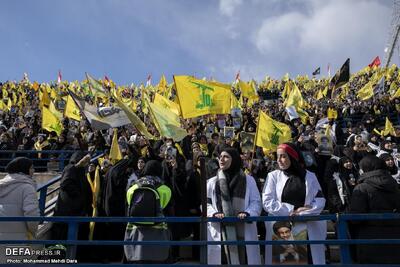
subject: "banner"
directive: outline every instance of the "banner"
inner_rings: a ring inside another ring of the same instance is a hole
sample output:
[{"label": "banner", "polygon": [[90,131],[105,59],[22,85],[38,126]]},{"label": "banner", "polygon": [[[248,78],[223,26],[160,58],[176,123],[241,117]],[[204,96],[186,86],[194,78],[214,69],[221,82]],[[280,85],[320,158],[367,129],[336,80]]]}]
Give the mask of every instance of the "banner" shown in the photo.
[{"label": "banner", "polygon": [[129,119],[123,110],[119,108],[115,107],[102,107],[98,108],[95,106],[88,103],[83,99],[74,94],[73,92],[69,91],[69,93],[81,111],[85,116],[88,120],[94,130],[101,130],[123,126],[131,123]]},{"label": "banner", "polygon": [[231,93],[230,86],[222,83],[199,80],[189,76],[174,76],[175,84],[183,118],[191,118],[209,114],[229,114],[231,106]]}]

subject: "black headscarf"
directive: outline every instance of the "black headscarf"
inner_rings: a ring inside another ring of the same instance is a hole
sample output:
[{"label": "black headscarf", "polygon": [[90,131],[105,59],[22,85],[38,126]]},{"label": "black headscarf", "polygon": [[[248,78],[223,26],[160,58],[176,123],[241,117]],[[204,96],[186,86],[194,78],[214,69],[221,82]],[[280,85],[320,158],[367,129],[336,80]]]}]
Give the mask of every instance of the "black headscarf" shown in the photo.
[{"label": "black headscarf", "polygon": [[241,170],[242,162],[239,154],[237,150],[233,148],[226,147],[222,149],[221,153],[224,152],[228,153],[231,156],[232,160],[230,167],[226,170],[223,171],[227,179],[228,184],[229,188],[230,197],[244,198],[246,190],[246,179],[245,175]]},{"label": "black headscarf", "polygon": [[346,173],[352,171],[344,167],[344,164],[349,161],[352,162],[350,158],[346,156],[344,156],[340,158],[339,163],[338,169],[340,173]]},{"label": "black headscarf", "polygon": [[360,168],[364,173],[368,172],[382,169],[386,169],[386,165],[384,161],[381,159],[373,155],[367,155],[361,160],[359,164]]},{"label": "black headscarf", "polygon": [[284,143],[284,145],[287,145],[297,153],[297,158],[293,157],[293,155],[284,149],[287,154],[289,157],[291,163],[289,168],[286,170],[284,170],[284,173],[289,176],[290,176],[294,175],[299,177],[303,180],[305,180],[305,178],[306,172],[304,159],[301,152],[300,151],[297,147],[297,146],[292,143]]},{"label": "black headscarf", "polygon": [[392,142],[388,140],[383,140],[380,144],[380,149],[385,151],[389,153],[391,153],[394,151],[391,149],[386,149],[385,146],[386,144],[390,144]]},{"label": "black headscarf", "polygon": [[281,198],[282,202],[285,202],[294,205],[296,210],[299,206],[300,207],[304,206],[306,194],[306,186],[305,182],[306,170],[304,167],[305,165],[303,157],[299,150],[294,144],[290,143],[285,143],[277,147],[280,149],[283,149],[287,154],[291,162],[290,167],[283,171],[288,177],[282,192]]},{"label": "black headscarf", "polygon": [[232,160],[230,167],[226,170],[223,172],[226,174],[230,177],[232,177],[237,174],[240,170],[242,166],[242,162],[239,154],[237,150],[233,148],[226,147],[221,150],[221,153],[224,152],[228,153],[231,156]]},{"label": "black headscarf", "polygon": [[28,175],[30,174],[29,171],[33,163],[31,162],[33,161],[28,158],[24,157],[17,157],[7,164],[5,171],[10,174],[17,173],[22,173]]},{"label": "black headscarf", "polygon": [[[386,168],[387,169],[388,169],[391,175],[393,175],[397,174],[398,170],[398,168],[395,164],[391,167],[387,166],[385,162]],[[384,153],[378,157],[384,161],[387,161],[389,159],[393,159],[393,156],[387,153]]]},{"label": "black headscarf", "polygon": [[156,160],[151,160],[147,162],[146,162],[145,166],[141,174],[141,176],[153,176],[160,177],[161,179],[162,173],[162,167],[160,162]]}]

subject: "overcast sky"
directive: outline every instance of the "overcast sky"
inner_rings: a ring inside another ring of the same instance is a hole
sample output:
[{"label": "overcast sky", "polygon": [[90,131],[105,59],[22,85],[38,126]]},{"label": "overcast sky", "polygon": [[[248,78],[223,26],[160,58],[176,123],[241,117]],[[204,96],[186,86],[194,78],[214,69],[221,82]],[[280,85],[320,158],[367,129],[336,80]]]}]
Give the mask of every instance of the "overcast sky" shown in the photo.
[{"label": "overcast sky", "polygon": [[[238,69],[243,80],[254,78],[259,81],[267,75],[280,79],[287,71],[292,78],[299,74],[309,74],[320,65],[322,75],[326,77],[328,62],[332,67],[332,74],[349,56],[351,60],[350,72],[355,72],[371,62],[378,54],[383,61],[392,14],[392,0],[293,0],[289,1],[269,0],[62,0],[0,0],[0,81],[20,80],[26,71],[31,81],[48,82],[55,80],[60,69],[64,80],[83,80],[85,71],[97,78],[108,76],[119,84],[125,84],[145,82],[148,75],[152,74],[152,82],[157,84],[162,73],[170,83],[174,74],[185,74],[200,77],[212,77],[222,82],[232,82]],[[400,59],[395,53],[395,64]]]}]

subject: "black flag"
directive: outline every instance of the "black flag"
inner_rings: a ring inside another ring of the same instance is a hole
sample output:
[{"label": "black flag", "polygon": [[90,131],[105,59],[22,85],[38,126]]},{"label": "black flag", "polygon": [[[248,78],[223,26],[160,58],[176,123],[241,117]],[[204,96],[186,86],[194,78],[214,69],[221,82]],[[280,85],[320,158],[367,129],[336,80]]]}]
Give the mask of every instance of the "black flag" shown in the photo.
[{"label": "black flag", "polygon": [[338,70],[333,78],[332,78],[330,83],[334,89],[340,87],[348,82],[350,77],[350,70],[349,72],[350,64],[350,59],[348,58],[342,66],[339,71]]},{"label": "black flag", "polygon": [[321,74],[320,73],[320,67],[318,67],[312,74],[313,76]]}]

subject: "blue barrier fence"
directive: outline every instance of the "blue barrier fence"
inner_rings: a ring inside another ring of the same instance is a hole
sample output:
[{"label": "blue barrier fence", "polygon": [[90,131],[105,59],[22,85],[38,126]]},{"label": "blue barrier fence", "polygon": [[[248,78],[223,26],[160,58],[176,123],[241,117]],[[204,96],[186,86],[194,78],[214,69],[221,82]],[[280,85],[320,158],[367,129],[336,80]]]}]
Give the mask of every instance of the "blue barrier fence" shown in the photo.
[{"label": "blue barrier fence", "polygon": [[[99,222],[113,223],[120,222],[126,223],[131,222],[160,222],[175,223],[212,222],[231,223],[244,222],[235,217],[227,217],[223,219],[194,217],[166,217],[162,218],[126,217],[95,217],[91,218],[87,217],[0,217],[0,222],[23,221],[37,221],[60,222],[68,224],[68,235],[67,240],[0,240],[0,244],[6,244],[10,245],[21,244],[41,244],[45,245],[58,244],[63,244],[68,246],[68,258],[73,259],[75,255],[76,245],[114,245],[118,246],[135,244],[169,246],[173,245],[186,246],[190,246],[194,245],[201,246],[205,249],[207,245],[215,245],[219,244],[230,245],[267,245],[290,244],[315,244],[340,245],[340,266],[353,266],[349,246],[356,244],[400,244],[400,239],[350,239],[348,232],[348,221],[387,220],[400,220],[400,214],[393,213],[389,214],[338,214],[314,216],[296,216],[292,217],[284,216],[247,217],[244,221],[249,222],[255,221],[259,222],[266,221],[312,221],[321,220],[325,221],[329,220],[337,222],[337,240],[304,240],[290,241],[264,240],[242,241],[208,241],[204,240],[198,241],[132,241],[110,240],[95,240],[91,241],[83,240],[77,240],[78,228],[78,223]],[[124,266],[117,264],[113,264],[113,266]]]},{"label": "blue barrier fence", "polygon": [[[49,170],[56,171],[62,171],[67,163],[74,152],[81,151],[79,150],[45,150],[41,151],[33,150],[0,150],[0,171],[4,171],[5,167],[10,161],[16,157],[24,156],[29,158],[33,161],[33,165],[36,172],[44,172]],[[96,152],[95,155],[101,154],[100,152]]]}]

